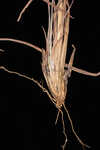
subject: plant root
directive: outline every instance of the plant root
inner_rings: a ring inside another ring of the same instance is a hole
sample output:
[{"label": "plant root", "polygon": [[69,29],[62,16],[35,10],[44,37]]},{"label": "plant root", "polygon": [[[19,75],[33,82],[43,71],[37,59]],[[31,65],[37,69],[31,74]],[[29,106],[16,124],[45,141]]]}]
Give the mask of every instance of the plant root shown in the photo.
[{"label": "plant root", "polygon": [[64,121],[63,112],[61,110],[61,116],[62,114],[61,118],[62,118],[63,129],[63,133],[65,137],[65,140],[63,145],[62,146],[62,150],[64,150],[66,146],[68,140],[67,139],[67,135],[65,129],[65,125]]},{"label": "plant root", "polygon": [[[85,70],[77,68],[73,66],[72,65],[72,69],[71,67],[72,71],[85,75],[95,77],[100,76],[100,72],[95,73],[89,72]],[[68,64],[65,64],[65,69],[68,68]]]},{"label": "plant root", "polygon": [[69,121],[71,125],[72,131],[75,136],[80,144],[82,145],[83,150],[86,148],[84,147],[89,148],[90,148],[90,146],[84,143],[83,142],[79,137],[75,131],[74,128],[72,120],[68,111],[64,103],[63,106],[67,114]]},{"label": "plant root", "polygon": [[[39,86],[42,90],[42,91],[46,93],[50,99],[54,104],[55,106],[56,104],[55,103],[55,99],[51,96],[47,89],[45,88],[36,80],[35,79],[25,75],[14,71],[9,70],[5,67],[4,66],[0,66],[0,69],[5,71],[6,72],[11,73],[9,74],[14,74],[29,80],[33,82]],[[72,121],[68,111],[64,103],[63,106],[66,112],[71,125],[72,130],[75,136],[79,142],[82,146],[84,148],[85,147],[90,148],[90,146],[87,146],[89,145],[83,143],[81,139],[79,138],[74,129]],[[55,123],[56,125],[59,118],[60,113],[61,113],[63,128],[63,133],[65,137],[65,141],[63,146],[62,144],[62,149],[64,150],[67,142],[68,140],[67,139],[67,135],[65,131],[65,126],[63,114],[62,110],[57,108],[58,110],[58,112]]]},{"label": "plant root", "polygon": [[[81,140],[77,134],[74,129],[73,123],[69,113],[64,103],[63,105],[65,111],[66,111],[68,118],[69,121],[72,129],[72,131],[78,141],[81,145],[83,150],[85,150],[85,148],[90,148],[90,146],[86,144]],[[65,150],[66,145],[68,141],[67,135],[65,129],[65,124],[64,120],[63,111],[62,110],[57,108],[58,110],[57,117],[56,118],[55,125],[56,125],[59,118],[60,112],[61,114],[61,116],[63,128],[63,133],[65,137],[65,139],[64,144],[60,147],[62,147],[62,150]]]},{"label": "plant root", "polygon": [[41,87],[39,88],[43,90],[42,91],[46,93],[50,99],[54,104],[55,106],[55,100],[50,94],[46,88],[45,88],[36,80],[35,79],[25,75],[18,72],[13,71],[9,70],[5,67],[4,66],[0,66],[0,70],[3,70],[8,73],[17,75],[18,76],[29,80],[33,82],[39,86],[37,87]]},{"label": "plant root", "polygon": [[11,38],[0,38],[0,41],[9,41],[17,43],[28,46],[32,48],[37,50],[38,51],[42,53],[42,49],[37,46],[34,45],[25,41],[15,39]]},{"label": "plant root", "polygon": [[63,150],[65,149],[67,141],[69,141],[67,139],[67,135],[65,131],[65,125],[64,121],[63,112],[62,110],[57,108],[58,110],[57,117],[56,118],[55,125],[56,125],[59,118],[60,112],[61,114],[61,116],[63,128],[63,133],[65,137],[65,140],[63,145],[61,145],[62,149]]}]

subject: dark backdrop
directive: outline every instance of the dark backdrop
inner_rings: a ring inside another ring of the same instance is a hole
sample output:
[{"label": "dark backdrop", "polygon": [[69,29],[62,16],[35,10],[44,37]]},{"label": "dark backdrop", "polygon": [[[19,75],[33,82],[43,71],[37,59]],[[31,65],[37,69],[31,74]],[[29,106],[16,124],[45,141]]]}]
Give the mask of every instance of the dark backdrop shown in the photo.
[{"label": "dark backdrop", "polygon": [[[0,69],[0,139],[0,149],[3,150],[8,149],[13,150],[17,149],[26,150],[41,150],[39,149],[48,150],[61,149],[59,144],[63,144],[64,137],[62,134],[62,129],[61,118],[58,122],[56,127],[54,123],[57,115],[57,110],[48,97],[36,84],[31,82],[16,75],[12,75]],[[66,105],[70,113],[76,131],[83,141],[91,146],[93,150],[98,150],[99,140],[99,103],[100,97],[99,93],[100,85],[100,77],[97,78],[85,76],[74,72],[72,72],[72,76],[69,80],[68,89],[68,93],[66,99]],[[71,14],[75,19],[71,19],[70,28],[69,40],[68,53],[66,62],[68,62],[70,56],[72,51],[71,45],[74,44],[77,49],[74,62],[74,66],[84,69],[91,72],[96,72],[100,71],[100,44],[99,36],[100,32],[99,13],[98,4],[93,1],[89,0],[82,3],[78,0],[75,0],[74,4],[71,10]],[[19,14],[21,10],[27,2],[27,0],[0,0],[0,37],[7,37],[14,38],[26,41],[37,45],[42,48],[45,48],[45,40],[41,26],[43,26],[47,32],[48,21],[47,6],[46,4],[39,0],[34,0],[31,5],[24,14],[20,22],[18,24],[16,21]],[[4,65],[10,70],[17,71],[32,77],[42,83],[46,87],[45,81],[42,73],[41,66],[41,54],[35,50],[26,46],[21,45],[10,42],[0,42],[0,48],[5,50],[5,52],[0,54],[0,65]],[[68,139],[67,150],[81,150],[82,148],[78,143],[71,130],[70,124],[66,114],[64,110],[64,114],[67,136],[68,134]]]}]

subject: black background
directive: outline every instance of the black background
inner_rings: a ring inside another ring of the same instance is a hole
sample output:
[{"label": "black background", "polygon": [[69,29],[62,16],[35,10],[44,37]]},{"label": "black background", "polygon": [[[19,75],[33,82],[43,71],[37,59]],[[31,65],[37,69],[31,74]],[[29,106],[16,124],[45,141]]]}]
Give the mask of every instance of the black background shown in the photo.
[{"label": "black background", "polygon": [[[54,124],[57,114],[57,110],[48,97],[36,84],[15,75],[10,74],[0,69],[0,139],[0,149],[2,150],[9,149],[13,150],[17,149],[26,150],[39,150],[41,149],[46,150],[51,149],[49,150],[61,149],[59,145],[63,144],[64,137],[62,133],[62,128],[61,120],[59,120],[57,125]],[[95,150],[99,149],[99,117],[100,81],[100,77],[95,78],[86,76],[73,72],[69,80],[68,89],[68,93],[66,99],[66,105],[70,113],[76,131],[83,141],[91,146],[91,150]],[[71,14],[75,19],[71,19],[70,28],[69,40],[68,53],[66,62],[68,62],[70,56],[72,51],[71,44],[75,45],[77,49],[74,62],[74,66],[84,69],[91,72],[96,72],[100,71],[100,44],[99,36],[100,32],[99,13],[99,9],[96,7],[99,5],[92,0],[84,1],[82,4],[80,0],[75,0],[75,1],[71,10]],[[19,14],[21,10],[27,2],[27,0],[0,0],[0,37],[6,37],[18,39],[26,41],[37,45],[42,48],[45,48],[45,40],[41,26],[43,26],[47,32],[48,21],[47,6],[45,3],[39,0],[34,0],[28,9],[27,9],[19,23],[16,21]],[[5,50],[5,52],[0,54],[0,64],[6,67],[10,70],[17,71],[21,73],[25,74],[39,81],[46,87],[45,81],[42,73],[41,66],[41,54],[35,50],[26,46],[10,42],[0,42],[0,48]],[[82,149],[73,134],[66,114],[64,110],[64,114],[67,136],[68,134],[68,139],[67,150],[80,150]]]}]

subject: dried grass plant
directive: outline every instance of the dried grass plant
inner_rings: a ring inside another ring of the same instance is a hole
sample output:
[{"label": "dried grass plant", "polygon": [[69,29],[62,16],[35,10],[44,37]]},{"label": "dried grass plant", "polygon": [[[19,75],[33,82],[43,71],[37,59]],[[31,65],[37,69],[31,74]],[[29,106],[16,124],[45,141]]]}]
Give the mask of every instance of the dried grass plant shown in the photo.
[{"label": "dried grass plant", "polygon": [[[61,114],[63,127],[63,132],[65,136],[65,141],[63,146],[62,144],[62,149],[64,150],[66,146],[67,140],[67,136],[65,130],[65,125],[63,115],[62,107],[64,108],[68,116],[72,129],[73,133],[76,137],[79,142],[82,146],[84,149],[85,147],[89,148],[89,146],[88,145],[83,143],[83,142],[76,133],[74,129],[73,124],[68,111],[65,105],[65,102],[67,91],[68,78],[71,77],[71,72],[74,71],[85,75],[92,76],[96,77],[100,75],[100,71],[99,73],[91,73],[81,69],[79,69],[73,66],[74,57],[76,49],[74,45],[72,45],[73,49],[73,51],[71,55],[69,63],[67,65],[65,61],[67,53],[68,42],[69,28],[70,20],[72,17],[70,13],[70,10],[72,6],[73,2],[69,5],[69,0],[59,0],[55,2],[55,0],[50,1],[48,0],[41,0],[47,3],[48,9],[48,21],[49,19],[48,27],[48,31],[46,35],[46,33],[44,29],[43,29],[45,37],[46,43],[46,48],[44,49],[39,48],[39,47],[27,42],[19,40],[8,38],[0,38],[0,41],[8,41],[15,42],[21,44],[23,44],[32,48],[35,49],[42,54],[42,69],[49,91],[45,88],[37,81],[25,75],[9,70],[5,67],[4,66],[0,66],[0,68],[9,73],[18,75],[34,82],[44,91],[42,92],[46,92],[50,99],[58,110],[57,118],[56,119],[55,124],[57,124],[58,119],[60,114]],[[22,10],[17,20],[19,22],[23,14],[32,2],[32,0],[29,0],[28,2]],[[4,52],[1,48],[0,53]]]}]

